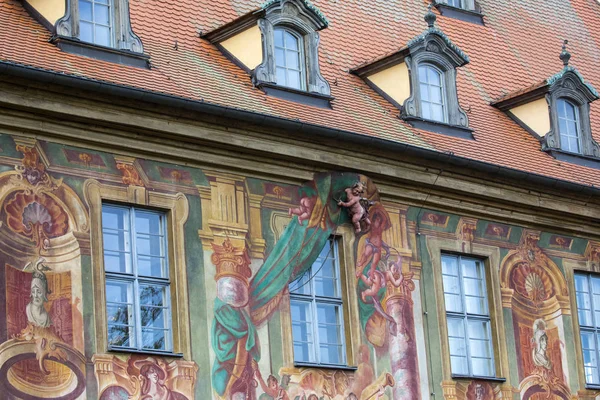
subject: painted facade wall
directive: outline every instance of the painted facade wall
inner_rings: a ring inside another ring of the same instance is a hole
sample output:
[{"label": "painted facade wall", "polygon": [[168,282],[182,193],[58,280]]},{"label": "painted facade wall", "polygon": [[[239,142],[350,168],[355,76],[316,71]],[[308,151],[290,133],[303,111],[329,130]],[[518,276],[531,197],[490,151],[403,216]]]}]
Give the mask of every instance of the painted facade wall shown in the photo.
[{"label": "painted facade wall", "polygon": [[[0,320],[0,383],[7,399],[309,399],[553,399],[594,398],[594,392],[585,392],[574,299],[573,270],[600,270],[600,243],[406,205],[380,197],[375,181],[355,173],[318,173],[310,183],[294,185],[105,153],[0,134],[0,306],[7,313]],[[161,209],[168,213],[175,357],[108,351],[100,218],[102,202],[114,202]],[[340,240],[341,271],[348,364],[357,370],[294,368],[288,284],[306,272],[332,234]],[[507,382],[451,378],[440,259],[443,252],[474,255],[486,261],[497,376]],[[359,181],[364,184],[370,227],[363,219],[356,230],[346,209],[337,204],[351,196],[345,191]]]}]

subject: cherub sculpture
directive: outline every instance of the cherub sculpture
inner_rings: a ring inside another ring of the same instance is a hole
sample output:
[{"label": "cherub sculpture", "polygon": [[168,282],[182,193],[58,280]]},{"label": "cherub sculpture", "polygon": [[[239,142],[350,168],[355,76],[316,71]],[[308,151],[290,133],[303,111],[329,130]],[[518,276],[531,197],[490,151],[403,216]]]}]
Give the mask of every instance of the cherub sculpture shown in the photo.
[{"label": "cherub sculpture", "polygon": [[371,224],[368,214],[368,207],[371,203],[362,197],[365,190],[365,184],[359,181],[354,184],[351,188],[346,188],[345,192],[347,196],[347,201],[338,201],[338,206],[347,208],[356,232],[357,233],[361,233],[361,227],[360,222],[364,221],[367,230]]}]

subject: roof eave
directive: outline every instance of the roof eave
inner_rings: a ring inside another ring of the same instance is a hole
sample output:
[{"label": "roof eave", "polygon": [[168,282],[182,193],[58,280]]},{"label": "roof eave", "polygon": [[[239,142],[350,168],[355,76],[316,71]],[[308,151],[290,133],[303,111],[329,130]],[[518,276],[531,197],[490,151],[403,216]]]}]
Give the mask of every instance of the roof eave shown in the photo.
[{"label": "roof eave", "polygon": [[458,167],[465,167],[480,173],[490,174],[514,182],[516,186],[535,184],[548,189],[563,188],[575,194],[600,195],[600,188],[588,185],[532,173],[434,150],[357,133],[274,116],[190,99],[117,84],[97,81],[82,77],[69,75],[0,60],[0,75],[4,74],[37,82],[81,89],[109,96],[117,96],[138,101],[143,101],[168,107],[177,108],[228,118],[245,121],[256,125],[274,128],[282,128],[320,137],[325,137],[338,140],[342,139],[357,145],[399,153],[406,152],[416,157],[446,163]]}]

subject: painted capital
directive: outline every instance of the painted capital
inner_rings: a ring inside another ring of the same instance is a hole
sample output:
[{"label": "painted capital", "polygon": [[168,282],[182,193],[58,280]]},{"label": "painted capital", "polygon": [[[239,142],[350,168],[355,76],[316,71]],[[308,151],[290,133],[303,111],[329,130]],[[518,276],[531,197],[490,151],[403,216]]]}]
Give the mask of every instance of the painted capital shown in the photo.
[{"label": "painted capital", "polygon": [[251,261],[246,248],[234,247],[231,241],[227,238],[222,245],[211,243],[214,252],[211,257],[211,260],[216,267],[217,295],[220,300],[235,307],[244,307],[248,302],[248,293],[249,279],[252,275],[252,271],[249,267]]}]

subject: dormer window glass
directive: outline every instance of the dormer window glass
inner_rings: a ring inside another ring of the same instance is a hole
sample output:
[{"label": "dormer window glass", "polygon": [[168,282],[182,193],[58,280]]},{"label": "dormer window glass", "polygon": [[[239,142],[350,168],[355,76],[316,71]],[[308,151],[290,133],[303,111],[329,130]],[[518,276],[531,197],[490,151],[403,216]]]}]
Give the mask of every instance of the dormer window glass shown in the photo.
[{"label": "dormer window glass", "polygon": [[306,90],[304,76],[305,74],[304,69],[303,42],[302,37],[287,29],[283,28],[275,28],[274,33],[275,62],[276,66],[276,77],[278,85],[284,86],[300,90]]},{"label": "dormer window glass", "polygon": [[446,122],[446,117],[444,95],[444,80],[443,73],[433,66],[426,64],[419,65],[419,82],[422,118],[435,121],[442,122]]},{"label": "dormer window glass", "polygon": [[580,153],[579,117],[577,107],[571,102],[563,98],[557,99],[557,111],[559,124],[560,144],[562,150],[574,153]]},{"label": "dormer window glass", "polygon": [[79,18],[80,16],[79,27],[80,31],[79,35],[79,39],[86,42],[108,47],[112,47],[113,37],[113,7],[110,0],[79,0]]},{"label": "dormer window glass", "polygon": [[[467,10],[472,10],[475,8],[474,1],[472,0],[447,0],[447,3],[450,6]],[[440,3],[446,3],[445,1],[437,1]]]}]

